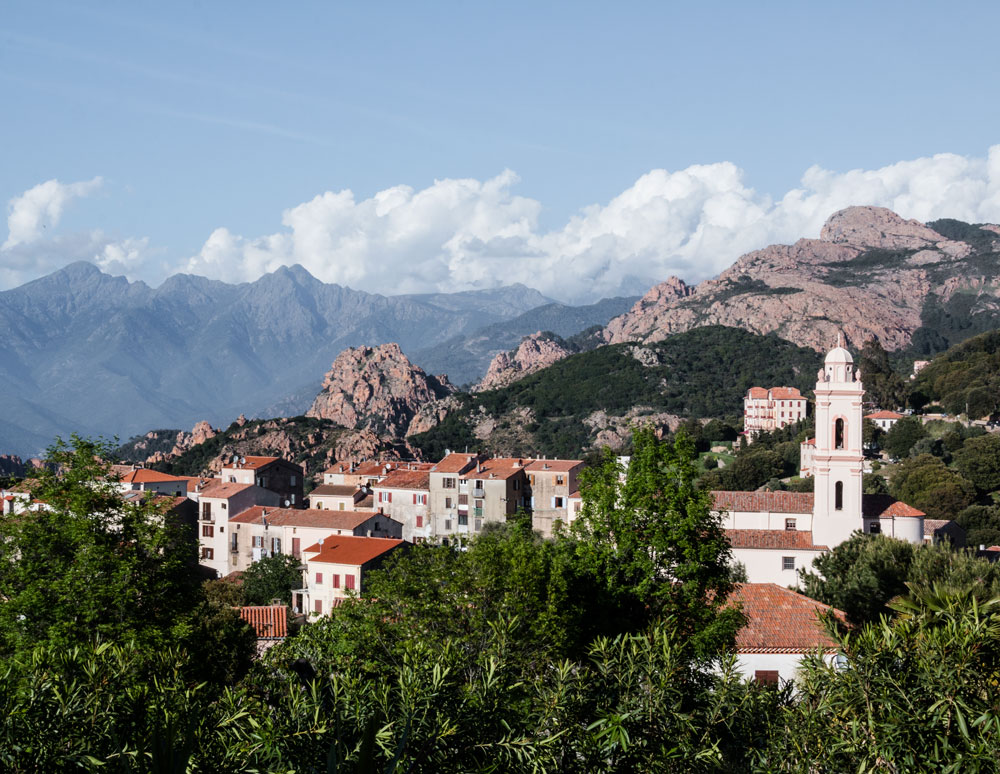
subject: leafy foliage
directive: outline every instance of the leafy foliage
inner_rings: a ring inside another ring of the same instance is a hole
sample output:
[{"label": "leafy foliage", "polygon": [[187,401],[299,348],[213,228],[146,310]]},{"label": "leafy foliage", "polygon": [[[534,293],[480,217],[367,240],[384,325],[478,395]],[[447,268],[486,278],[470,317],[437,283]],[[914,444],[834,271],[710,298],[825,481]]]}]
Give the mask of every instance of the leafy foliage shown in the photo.
[{"label": "leafy foliage", "polygon": [[939,402],[952,414],[965,413],[967,405],[970,417],[983,417],[1000,412],[1000,330],[993,330],[965,341],[932,361],[918,374],[913,388],[931,400]]},{"label": "leafy foliage", "polygon": [[972,503],[975,497],[975,487],[959,474],[946,466],[942,460],[929,454],[920,454],[902,462],[892,477],[889,488],[892,496],[922,511],[932,518],[953,519],[959,512]]},{"label": "leafy foliage", "polygon": [[291,605],[291,591],[302,586],[301,560],[286,554],[277,554],[260,559],[253,563],[244,572],[242,578],[242,591],[247,605],[266,605],[275,600]]}]

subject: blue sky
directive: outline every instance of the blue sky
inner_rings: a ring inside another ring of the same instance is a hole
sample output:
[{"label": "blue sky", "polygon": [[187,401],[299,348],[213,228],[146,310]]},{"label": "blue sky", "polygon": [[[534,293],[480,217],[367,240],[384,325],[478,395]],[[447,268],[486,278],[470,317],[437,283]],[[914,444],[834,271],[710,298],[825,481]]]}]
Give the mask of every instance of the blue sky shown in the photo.
[{"label": "blue sky", "polygon": [[[672,270],[690,280],[708,277],[762,240],[816,236],[827,205],[875,203],[912,210],[901,214],[993,218],[996,186],[990,149],[1000,142],[1000,5],[989,3],[501,3],[36,3],[7,4],[0,33],[0,90],[5,118],[0,124],[0,194],[12,214],[25,194],[46,181],[95,184],[67,192],[50,186],[18,210],[30,223],[0,251],[0,287],[12,286],[78,257],[153,283],[177,269],[244,281],[283,262],[301,262],[321,278],[383,292],[484,286],[506,277],[535,283],[555,297],[580,299],[643,286]],[[810,167],[837,177],[859,169],[893,181],[882,190],[802,183]],[[779,203],[794,189],[817,198],[806,214],[791,215]],[[915,194],[922,188],[968,182],[961,196]],[[388,224],[380,200],[405,203]],[[899,161],[915,164],[902,184],[891,171]],[[693,197],[668,192],[685,185],[712,191]],[[698,165],[694,184],[675,175]],[[930,163],[937,154],[953,154],[949,163]],[[466,185],[435,186],[435,181],[467,181]],[[654,169],[666,172],[637,187]]]}]

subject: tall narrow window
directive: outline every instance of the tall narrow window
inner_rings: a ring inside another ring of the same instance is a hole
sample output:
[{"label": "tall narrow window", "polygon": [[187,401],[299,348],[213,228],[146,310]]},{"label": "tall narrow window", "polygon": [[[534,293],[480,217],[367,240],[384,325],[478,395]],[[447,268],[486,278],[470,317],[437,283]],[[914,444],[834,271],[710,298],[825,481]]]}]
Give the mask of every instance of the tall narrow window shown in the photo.
[{"label": "tall narrow window", "polygon": [[843,510],[843,482],[837,481],[835,484],[835,510]]},{"label": "tall narrow window", "polygon": [[835,449],[843,449],[845,446],[845,435],[844,420],[840,418],[835,419],[834,433]]}]

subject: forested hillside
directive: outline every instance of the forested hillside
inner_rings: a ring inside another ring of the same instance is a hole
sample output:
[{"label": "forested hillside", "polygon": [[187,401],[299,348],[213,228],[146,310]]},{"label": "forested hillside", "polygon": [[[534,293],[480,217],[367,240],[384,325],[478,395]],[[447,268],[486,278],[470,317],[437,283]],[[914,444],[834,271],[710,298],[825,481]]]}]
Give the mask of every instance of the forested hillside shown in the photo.
[{"label": "forested hillside", "polygon": [[578,456],[605,430],[620,437],[622,428],[645,421],[670,424],[666,414],[675,417],[721,417],[742,412],[742,399],[750,386],[796,386],[805,393],[813,384],[822,359],[816,351],[796,346],[773,335],[759,335],[733,328],[714,326],[690,330],[653,343],[611,345],[574,355],[502,389],[457,396],[460,406],[435,427],[408,439],[430,459],[439,458],[446,449],[474,448],[501,454]]}]

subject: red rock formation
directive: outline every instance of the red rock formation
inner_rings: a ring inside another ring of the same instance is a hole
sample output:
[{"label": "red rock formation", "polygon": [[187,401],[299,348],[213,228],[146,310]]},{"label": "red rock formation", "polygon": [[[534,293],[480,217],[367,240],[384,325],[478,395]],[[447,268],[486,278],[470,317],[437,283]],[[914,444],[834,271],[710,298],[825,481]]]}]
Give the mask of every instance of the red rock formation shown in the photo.
[{"label": "red rock formation", "polygon": [[420,408],[451,391],[450,385],[444,385],[410,362],[395,343],[373,347],[349,348],[338,355],[324,379],[322,387],[306,416],[330,419],[345,427],[355,429],[370,429],[379,434],[397,438],[402,437]]},{"label": "red rock formation", "polygon": [[504,387],[528,375],[544,368],[569,355],[573,352],[549,337],[538,332],[524,338],[516,350],[498,353],[491,362],[484,378],[472,391],[482,391]]}]

